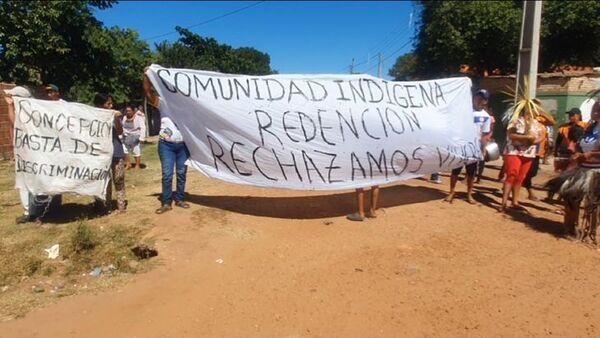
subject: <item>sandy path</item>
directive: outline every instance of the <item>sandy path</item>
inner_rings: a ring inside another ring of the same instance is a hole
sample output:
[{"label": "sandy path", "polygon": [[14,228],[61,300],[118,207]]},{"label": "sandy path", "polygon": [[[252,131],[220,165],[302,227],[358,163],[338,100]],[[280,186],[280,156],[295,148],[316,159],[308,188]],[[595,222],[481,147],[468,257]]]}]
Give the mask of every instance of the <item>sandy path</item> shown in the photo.
[{"label": "sandy path", "polygon": [[[162,264],[151,272],[137,276],[135,281],[119,289],[99,294],[72,297],[31,313],[24,318],[0,324],[0,337],[172,337],[229,336],[599,336],[600,281],[600,251],[559,238],[560,216],[553,214],[551,206],[539,202],[526,204],[532,212],[503,217],[492,208],[498,204],[497,182],[483,181],[476,198],[481,203],[473,207],[461,199],[450,205],[441,201],[448,186],[417,180],[384,188],[381,198],[384,209],[378,218],[361,223],[348,222],[343,216],[353,209],[353,193],[321,194],[263,190],[226,184],[192,175],[192,187],[201,194],[191,196],[192,208],[156,216],[154,229]],[[487,169],[488,176],[495,176],[498,171]]]}]

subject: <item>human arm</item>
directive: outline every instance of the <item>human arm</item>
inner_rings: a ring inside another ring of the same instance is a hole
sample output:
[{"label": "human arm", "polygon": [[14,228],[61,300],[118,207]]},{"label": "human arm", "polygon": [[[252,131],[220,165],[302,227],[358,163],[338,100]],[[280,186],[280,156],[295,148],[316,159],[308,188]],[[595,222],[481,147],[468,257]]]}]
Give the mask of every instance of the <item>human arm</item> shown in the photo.
[{"label": "human arm", "polygon": [[122,113],[118,111],[114,111],[114,123],[113,123],[115,130],[117,133],[117,135],[122,135],[123,133],[122,114]]},{"label": "human arm", "polygon": [[159,97],[155,92],[149,79],[146,73],[149,67],[144,68],[143,81],[143,88],[144,92],[149,104],[151,104],[153,107],[158,108],[159,106]]},{"label": "human arm", "polygon": [[530,145],[534,143],[536,139],[536,136],[530,133],[528,134],[521,134],[517,133],[517,131],[516,127],[512,127],[507,130],[507,132],[508,138],[512,141]]}]

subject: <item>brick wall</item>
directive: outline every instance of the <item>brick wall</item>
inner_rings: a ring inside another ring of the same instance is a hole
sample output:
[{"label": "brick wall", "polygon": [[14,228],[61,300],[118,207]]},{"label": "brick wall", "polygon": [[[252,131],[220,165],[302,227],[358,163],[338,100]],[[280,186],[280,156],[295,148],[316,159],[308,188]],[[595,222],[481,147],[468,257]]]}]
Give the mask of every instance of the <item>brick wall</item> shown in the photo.
[{"label": "brick wall", "polygon": [[4,99],[3,90],[12,88],[16,85],[10,84],[0,83],[0,159],[11,159],[13,156],[13,146],[11,137],[10,132],[10,128],[8,118],[8,110],[7,105]]}]

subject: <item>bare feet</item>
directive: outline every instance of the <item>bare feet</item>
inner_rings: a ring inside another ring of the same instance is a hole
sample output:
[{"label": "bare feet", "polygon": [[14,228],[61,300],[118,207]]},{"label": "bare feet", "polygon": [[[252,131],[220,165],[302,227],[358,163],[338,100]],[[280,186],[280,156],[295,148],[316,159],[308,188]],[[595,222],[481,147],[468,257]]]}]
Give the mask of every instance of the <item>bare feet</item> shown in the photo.
[{"label": "bare feet", "polygon": [[454,197],[454,193],[451,193],[442,201],[447,202],[451,204],[453,201]]},{"label": "bare feet", "polygon": [[377,212],[374,210],[370,210],[366,213],[366,217],[369,218],[377,218]]},{"label": "bare feet", "polygon": [[472,196],[469,195],[467,199],[467,201],[468,203],[473,205],[477,204],[475,200],[474,200]]}]

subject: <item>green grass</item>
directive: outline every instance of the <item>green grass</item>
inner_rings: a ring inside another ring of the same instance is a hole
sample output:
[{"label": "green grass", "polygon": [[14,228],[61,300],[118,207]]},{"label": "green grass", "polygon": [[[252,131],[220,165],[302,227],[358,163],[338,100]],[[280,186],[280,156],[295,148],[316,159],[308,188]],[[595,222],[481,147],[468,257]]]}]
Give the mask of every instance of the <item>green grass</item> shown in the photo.
[{"label": "green grass", "polygon": [[[23,210],[20,204],[18,192],[14,188],[14,162],[0,159],[0,245],[0,290],[0,320],[21,316],[34,308],[68,295],[108,288],[128,280],[132,274],[150,269],[154,264],[154,259],[138,262],[130,249],[138,243],[153,245],[152,239],[145,236],[153,226],[153,220],[147,216],[155,206],[147,201],[161,188],[155,181],[160,179],[160,167],[156,143],[143,146],[142,161],[148,168],[141,170],[129,170],[126,174],[126,192],[129,205],[127,213],[123,215],[96,217],[91,206],[94,198],[69,194],[63,195],[63,204],[57,216],[50,217],[41,225],[33,223],[15,224],[15,218],[21,215]],[[54,260],[48,258],[44,250],[55,244],[60,244],[60,256]],[[100,278],[93,278],[88,275],[95,267],[107,267],[112,265],[115,269],[106,269]],[[41,285],[44,292],[34,292],[33,288]]]}]

